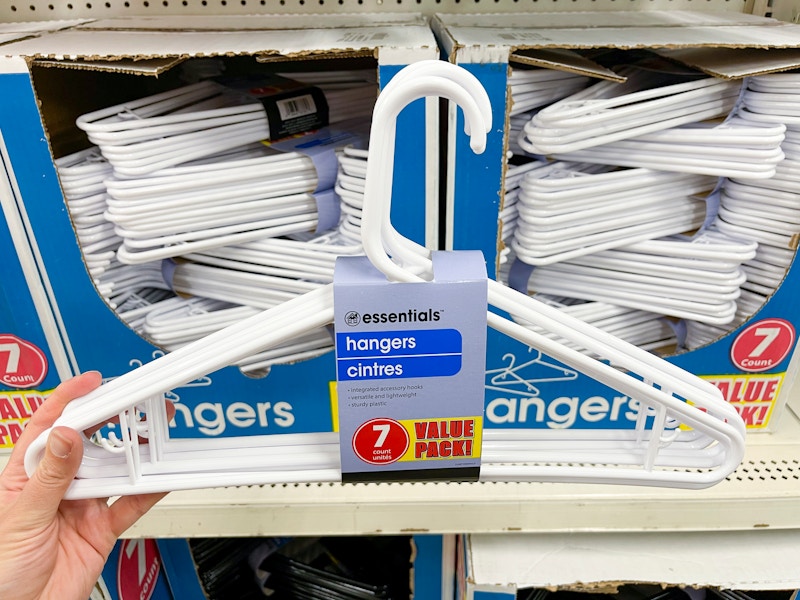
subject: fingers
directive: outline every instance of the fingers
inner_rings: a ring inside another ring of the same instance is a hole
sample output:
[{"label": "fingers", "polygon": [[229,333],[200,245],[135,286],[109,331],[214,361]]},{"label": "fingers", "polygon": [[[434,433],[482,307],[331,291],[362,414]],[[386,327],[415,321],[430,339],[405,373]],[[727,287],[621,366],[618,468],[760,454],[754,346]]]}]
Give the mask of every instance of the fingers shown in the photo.
[{"label": "fingers", "polygon": [[14,454],[22,454],[30,443],[34,439],[42,432],[51,426],[62,413],[67,404],[74,399],[85,395],[98,387],[102,381],[102,375],[96,371],[89,371],[65,381],[58,385],[41,406],[35,411],[16,444]]},{"label": "fingers", "polygon": [[44,455],[37,468],[20,493],[17,505],[25,508],[17,514],[21,527],[44,527],[53,520],[65,493],[77,473],[83,454],[82,438],[77,432],[65,427],[55,427],[49,435]]},{"label": "fingers", "polygon": [[110,508],[111,515],[110,524],[110,529],[116,539],[120,536],[151,508],[167,494],[165,493],[155,493],[153,494],[145,494],[121,497],[112,504]]},{"label": "fingers", "polygon": [[99,372],[89,371],[65,381],[55,388],[45,401],[33,414],[16,443],[3,474],[8,477],[24,477],[24,455],[31,443],[44,431],[51,426],[60,415],[69,402],[90,392],[99,386],[103,380]]},{"label": "fingers", "polygon": [[61,414],[68,403],[74,399],[85,395],[101,385],[102,377],[98,371],[88,371],[65,381],[58,385],[45,402],[34,414],[30,423],[45,428],[49,427]]}]

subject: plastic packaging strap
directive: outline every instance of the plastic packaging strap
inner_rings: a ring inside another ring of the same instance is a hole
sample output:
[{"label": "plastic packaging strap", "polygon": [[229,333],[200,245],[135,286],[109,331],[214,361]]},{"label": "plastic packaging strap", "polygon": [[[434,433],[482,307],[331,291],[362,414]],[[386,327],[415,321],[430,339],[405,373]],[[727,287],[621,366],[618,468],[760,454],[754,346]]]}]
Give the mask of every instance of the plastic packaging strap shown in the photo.
[{"label": "plastic packaging strap", "polygon": [[317,172],[318,182],[315,191],[332,189],[335,184],[338,168],[336,149],[346,145],[353,145],[359,147],[363,144],[360,135],[330,128],[324,128],[313,134],[272,143],[270,147],[280,151],[300,153],[310,158]]},{"label": "plastic packaging strap", "polygon": [[[720,204],[721,192],[727,179],[726,177],[720,177],[717,182],[714,188],[705,199],[706,203],[706,217],[703,224],[692,237],[693,239],[699,237],[717,220]],[[737,116],[743,104],[749,83],[749,77],[743,77],[739,93],[729,113],[723,121],[723,123],[727,123]]]},{"label": "plastic packaging strap", "polygon": [[174,292],[174,279],[175,271],[177,267],[177,263],[171,258],[168,258],[161,261],[161,271],[164,281],[170,290]]}]

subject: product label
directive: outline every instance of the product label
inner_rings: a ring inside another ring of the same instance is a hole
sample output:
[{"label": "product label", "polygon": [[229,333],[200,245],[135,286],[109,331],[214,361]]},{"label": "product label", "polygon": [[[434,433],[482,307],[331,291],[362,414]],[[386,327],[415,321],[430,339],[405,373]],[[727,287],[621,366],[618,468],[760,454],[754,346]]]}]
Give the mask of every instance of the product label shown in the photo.
[{"label": "product label", "polygon": [[277,140],[300,133],[311,131],[329,124],[329,108],[323,91],[319,88],[277,75],[260,77],[217,78],[217,81],[235,93],[241,94],[243,98],[249,97],[251,102],[253,98],[261,102],[265,110],[269,127],[269,140]]},{"label": "product label", "polygon": [[343,478],[347,480],[394,479],[475,479],[479,472],[481,451],[483,400],[482,386],[486,354],[487,279],[482,254],[475,252],[442,252],[433,254],[435,276],[433,282],[391,283],[364,257],[344,257],[337,260],[334,280],[338,417]]},{"label": "product label", "polygon": [[149,600],[153,597],[162,567],[161,561],[156,541],[152,539],[130,539],[122,541],[119,553],[117,571],[117,590],[120,600]]},{"label": "product label", "polygon": [[35,345],[12,334],[5,333],[0,335],[0,384],[10,387],[19,388],[27,388],[36,386],[43,381],[48,371],[48,364],[47,359],[43,351]]},{"label": "product label", "polygon": [[741,370],[747,372],[761,372],[773,369],[778,365],[790,354],[795,342],[795,330],[792,324],[784,319],[771,318],[759,320],[749,325],[738,334],[732,343],[730,353],[732,362]]},{"label": "product label", "polygon": [[33,390],[19,390],[15,391],[0,391],[0,449],[13,448],[28,421],[34,413],[43,403],[52,390],[43,391]]},{"label": "product label", "polygon": [[763,429],[768,425],[771,415],[776,404],[786,373],[774,373],[772,374],[755,374],[704,376],[703,378],[709,381],[721,390],[726,401],[732,404],[742,418],[748,429]]}]

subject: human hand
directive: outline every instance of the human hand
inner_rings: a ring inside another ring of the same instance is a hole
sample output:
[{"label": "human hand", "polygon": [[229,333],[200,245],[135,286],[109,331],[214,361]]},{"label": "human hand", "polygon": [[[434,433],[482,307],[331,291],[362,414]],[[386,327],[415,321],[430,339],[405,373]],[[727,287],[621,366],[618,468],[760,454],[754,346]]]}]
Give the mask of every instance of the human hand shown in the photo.
[{"label": "human hand", "polygon": [[15,446],[6,467],[0,475],[0,597],[4,600],[87,600],[118,537],[166,494],[151,494],[123,497],[110,504],[107,499],[63,500],[64,494],[77,473],[83,454],[82,435],[67,427],[54,427],[48,439],[45,454],[36,471],[29,479],[24,468],[24,454],[30,443],[41,433],[50,427],[71,400],[86,394],[101,385],[101,375],[96,372],[88,372],[61,383],[32,416]]}]

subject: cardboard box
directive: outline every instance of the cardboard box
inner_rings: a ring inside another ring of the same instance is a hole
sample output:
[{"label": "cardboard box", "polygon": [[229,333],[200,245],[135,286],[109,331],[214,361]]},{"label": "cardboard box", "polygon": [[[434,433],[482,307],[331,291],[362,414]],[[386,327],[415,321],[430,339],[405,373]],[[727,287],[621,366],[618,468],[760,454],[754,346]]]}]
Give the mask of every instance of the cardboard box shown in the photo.
[{"label": "cardboard box", "polygon": [[[56,328],[34,256],[34,251],[25,235],[17,205],[18,187],[15,174],[9,160],[9,148],[4,137],[0,136],[2,163],[0,170],[0,206],[3,217],[0,221],[0,254],[3,258],[2,283],[0,292],[0,370],[0,454],[10,451],[28,419],[62,378],[70,375],[69,364]],[[7,23],[0,25],[0,45],[79,25],[86,21],[76,19],[58,21]],[[27,76],[18,63],[18,68],[12,67],[4,78],[4,91],[13,110],[24,112],[30,86]],[[13,147],[18,141],[12,139],[10,143]]]},{"label": "cardboard box", "polygon": [[[23,233],[35,250],[38,273],[47,296],[71,373],[95,369],[112,379],[162,355],[162,349],[133,332],[100,297],[84,264],[52,160],[90,145],[74,123],[76,117],[91,110],[179,86],[177,66],[193,57],[218,57],[232,70],[251,66],[284,70],[366,65],[375,69],[381,86],[407,63],[439,57],[438,48],[426,20],[421,15],[369,15],[198,17],[124,19],[88,22],[57,31],[45,32],[3,47],[0,74],[2,93],[0,125],[7,143],[9,164],[17,177]],[[332,431],[330,382],[335,380],[333,352],[314,359],[272,368],[266,377],[246,377],[236,367],[227,367],[172,391],[170,397],[180,404],[172,437],[209,437]],[[423,132],[426,113],[429,131],[438,132],[437,113],[421,101],[410,107],[400,118],[396,161],[408,167],[411,177],[397,177],[395,192],[405,199],[395,222],[406,235],[424,244],[435,238],[437,170],[429,167],[438,159],[438,135]],[[7,332],[43,345],[36,323],[15,316],[7,327]],[[4,277],[3,292],[26,292],[21,282]],[[7,235],[2,235],[0,243],[7,245]]]},{"label": "cardboard box", "polygon": [[[28,420],[62,378],[70,375],[69,361],[64,350],[35,258],[35,252],[25,234],[23,221],[16,201],[19,196],[17,181],[8,159],[9,148],[5,137],[0,135],[2,162],[0,169],[0,254],[3,258],[2,283],[0,292],[0,452],[10,451]],[[9,104],[19,108],[20,92],[30,88],[27,76],[5,75],[4,94]],[[9,144],[19,147],[20,141],[12,138]]]},{"label": "cardboard box", "polygon": [[[792,559],[780,559],[796,544],[797,532],[772,530],[761,535],[740,531],[696,532],[561,533],[532,535],[520,534],[470,534],[459,538],[459,566],[461,570],[457,598],[474,600],[513,599],[519,593],[533,593],[534,589],[581,592],[592,598],[594,594],[613,594],[625,584],[655,585],[657,589],[672,587],[702,592],[702,588],[753,592],[795,590],[799,583]],[[581,565],[579,578],[574,565]]]},{"label": "cardboard box", "polygon": [[[446,249],[478,249],[484,252],[491,277],[497,277],[503,243],[499,235],[509,136],[509,76],[513,62],[579,73],[592,78],[614,79],[614,73],[578,50],[612,49],[627,52],[650,50],[679,63],[720,78],[739,79],[747,75],[795,69],[800,65],[800,26],[745,14],[671,11],[457,15],[438,14],[431,23],[448,59],[475,74],[486,88],[493,107],[493,126],[484,154],[476,155],[470,150],[462,125],[463,117],[451,110],[448,126],[448,171]],[[485,427],[512,428],[629,428],[637,410],[628,410],[630,399],[495,331],[488,333]],[[798,317],[794,300],[800,275],[794,265],[768,301],[746,322],[715,341],[687,352],[665,351],[666,359],[697,375],[714,381],[739,411],[752,432],[774,428],[786,399],[781,392],[791,374],[788,365],[795,346]],[[786,335],[768,368],[738,368],[730,354],[738,339],[753,337],[753,328],[768,322],[778,322]]]}]

